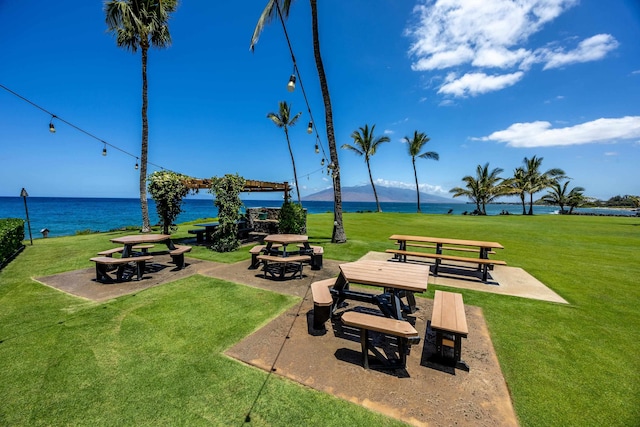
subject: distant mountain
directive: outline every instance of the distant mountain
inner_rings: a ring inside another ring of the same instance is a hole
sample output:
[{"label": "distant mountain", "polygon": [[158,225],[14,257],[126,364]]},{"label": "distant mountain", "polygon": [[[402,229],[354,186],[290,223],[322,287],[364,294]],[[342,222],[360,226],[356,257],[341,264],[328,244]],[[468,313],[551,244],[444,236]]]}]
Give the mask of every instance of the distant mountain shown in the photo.
[{"label": "distant mountain", "polygon": [[[416,203],[416,194],[415,190],[393,187],[376,186],[378,197],[380,202],[408,203]],[[346,202],[375,202],[373,191],[370,185],[364,185],[355,187],[342,187],[342,200]],[[421,203],[464,203],[464,201],[433,195],[421,192],[420,197]],[[333,190],[330,188],[301,198],[304,201],[333,201]]]}]

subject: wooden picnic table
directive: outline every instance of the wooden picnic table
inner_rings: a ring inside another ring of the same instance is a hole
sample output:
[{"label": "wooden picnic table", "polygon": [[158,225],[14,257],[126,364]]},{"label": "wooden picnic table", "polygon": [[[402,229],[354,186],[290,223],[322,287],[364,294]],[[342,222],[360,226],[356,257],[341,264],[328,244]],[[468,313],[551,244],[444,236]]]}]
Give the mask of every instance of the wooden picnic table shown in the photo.
[{"label": "wooden picnic table", "polygon": [[[415,312],[415,300],[414,293],[421,293],[426,291],[430,267],[423,265],[364,260],[340,265],[340,273],[334,285],[330,290],[333,298],[332,313],[347,299],[352,299],[377,305],[385,316],[400,320],[404,320],[403,311]],[[382,287],[385,291],[379,295],[351,290],[349,284],[359,284]],[[407,297],[407,304],[402,304],[401,297]]]},{"label": "wooden picnic table", "polygon": [[[267,235],[263,240],[266,244],[264,250],[266,254],[273,255],[279,255],[285,257],[291,254],[298,254],[302,251],[298,248],[294,251],[287,251],[287,245],[294,244],[303,244],[302,252],[311,252],[312,250],[308,242],[308,236],[304,235],[290,234],[273,234],[271,235]],[[282,245],[276,248],[273,247],[273,244]]]},{"label": "wooden picnic table", "polygon": [[121,244],[124,246],[122,257],[125,258],[130,257],[133,251],[132,248],[133,246],[145,243],[164,243],[169,250],[175,250],[176,247],[172,241],[170,235],[160,234],[138,234],[134,235],[130,235],[111,239],[111,242]]},{"label": "wooden picnic table", "polygon": [[[488,259],[489,253],[494,249],[505,249],[499,242],[458,239],[435,237],[393,234],[389,239],[396,240],[399,245],[399,250],[407,251],[407,242],[410,242],[409,245],[418,246],[422,243],[431,244],[435,245],[436,253],[441,254],[443,249],[458,250],[465,251],[463,250],[468,249],[479,252],[479,258]],[[423,245],[423,247],[432,247],[428,245]],[[453,247],[446,247],[443,245],[451,246]],[[411,242],[417,242],[417,245]]]}]

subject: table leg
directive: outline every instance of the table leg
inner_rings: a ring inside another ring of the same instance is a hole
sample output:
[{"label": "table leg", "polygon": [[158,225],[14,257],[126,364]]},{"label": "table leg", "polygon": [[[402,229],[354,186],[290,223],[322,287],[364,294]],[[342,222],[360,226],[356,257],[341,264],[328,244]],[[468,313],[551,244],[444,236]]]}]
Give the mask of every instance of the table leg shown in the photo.
[{"label": "table leg", "polygon": [[127,258],[131,256],[133,244],[124,244],[124,246],[122,254],[122,258]]}]

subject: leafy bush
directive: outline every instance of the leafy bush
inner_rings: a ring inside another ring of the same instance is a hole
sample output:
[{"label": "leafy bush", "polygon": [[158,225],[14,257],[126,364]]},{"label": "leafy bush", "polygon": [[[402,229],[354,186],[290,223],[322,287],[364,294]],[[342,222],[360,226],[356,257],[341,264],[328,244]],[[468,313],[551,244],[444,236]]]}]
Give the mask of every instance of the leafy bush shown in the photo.
[{"label": "leafy bush", "polygon": [[218,210],[218,219],[219,225],[212,237],[213,243],[211,248],[218,252],[229,252],[238,248],[240,243],[237,237],[238,229],[238,222],[240,218],[240,209],[242,206],[242,202],[239,196],[240,192],[244,189],[245,179],[238,175],[226,174],[223,178],[213,177],[211,180],[212,184],[211,191],[215,196],[214,203]]},{"label": "leafy bush", "polygon": [[279,221],[279,232],[285,234],[302,234],[306,232],[306,216],[304,210],[300,204],[293,203],[286,199],[280,210]]},{"label": "leafy bush", "polygon": [[163,234],[169,234],[169,228],[173,231],[177,229],[174,223],[175,220],[182,211],[181,208],[183,198],[188,194],[189,190],[185,183],[185,176],[169,171],[157,171],[148,176],[148,190],[156,203],[156,209],[163,227]]},{"label": "leafy bush", "polygon": [[9,218],[7,219],[0,219],[0,266],[4,265],[22,246],[22,242],[24,239],[24,219]]}]

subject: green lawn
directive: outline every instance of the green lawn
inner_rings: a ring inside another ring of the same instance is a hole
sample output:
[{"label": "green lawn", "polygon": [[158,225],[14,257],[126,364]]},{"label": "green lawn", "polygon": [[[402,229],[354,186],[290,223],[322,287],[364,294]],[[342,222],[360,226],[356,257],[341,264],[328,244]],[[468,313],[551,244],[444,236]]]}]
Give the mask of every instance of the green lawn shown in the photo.
[{"label": "green lawn", "polygon": [[[391,425],[400,424],[359,407],[273,375],[261,390],[267,374],[225,357],[221,352],[292,305],[296,299],[214,279],[197,276],[99,304],[66,295],[34,282],[31,278],[90,266],[88,259],[116,233],[37,240],[0,273],[0,425],[136,425],[183,424],[242,425],[247,411],[253,406],[251,425]],[[465,303],[482,307],[521,424],[527,426],[640,425],[640,343],[637,337],[640,326],[640,218],[539,215],[530,218],[515,215],[483,217],[404,214],[345,214],[345,227],[349,241],[342,245],[330,244],[332,213],[308,216],[309,240],[323,244],[326,258],[351,261],[372,250],[382,251],[394,245],[387,237],[395,233],[500,241],[506,248],[496,256],[512,265],[524,268],[570,302],[569,306],[464,290]],[[190,256],[224,262],[250,258],[246,248],[230,254],[218,254],[196,247]],[[187,237],[186,226],[182,226],[174,237]],[[435,287],[431,287],[425,296],[432,297]]]}]

